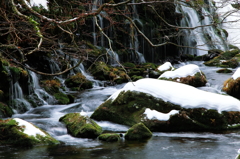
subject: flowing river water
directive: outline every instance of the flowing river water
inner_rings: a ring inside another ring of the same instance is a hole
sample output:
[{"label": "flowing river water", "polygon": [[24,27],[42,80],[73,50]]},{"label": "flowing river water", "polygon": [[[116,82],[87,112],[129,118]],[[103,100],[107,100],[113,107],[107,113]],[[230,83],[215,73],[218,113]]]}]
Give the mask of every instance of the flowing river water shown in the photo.
[{"label": "flowing river water", "polygon": [[[17,114],[12,117],[18,117],[33,123],[47,132],[62,143],[62,144],[55,146],[39,146],[32,148],[16,148],[8,146],[0,146],[0,158],[13,159],[35,159],[39,158],[56,159],[103,159],[107,158],[118,159],[196,159],[233,159],[237,156],[238,150],[240,147],[240,131],[208,132],[186,132],[168,133],[154,132],[152,138],[146,141],[127,141],[122,138],[121,141],[114,143],[108,143],[100,141],[97,139],[89,139],[75,138],[67,134],[67,131],[64,125],[57,120],[67,113],[76,112],[82,112],[82,114],[90,116],[93,111],[113,93],[124,86],[124,84],[121,85],[108,87],[97,87],[78,93],[75,103],[67,105],[44,105],[40,107],[30,109],[29,111],[23,114]],[[213,92],[221,92],[221,88],[225,80],[231,77],[233,73],[225,74],[219,74],[215,72],[220,68],[204,66],[202,62],[194,62],[187,62],[197,64],[207,77],[208,82],[206,87],[201,87],[200,89]],[[130,127],[104,121],[96,122],[101,126],[102,126],[105,132],[115,132],[124,134],[128,129]],[[182,64],[174,66],[179,68]]]}]

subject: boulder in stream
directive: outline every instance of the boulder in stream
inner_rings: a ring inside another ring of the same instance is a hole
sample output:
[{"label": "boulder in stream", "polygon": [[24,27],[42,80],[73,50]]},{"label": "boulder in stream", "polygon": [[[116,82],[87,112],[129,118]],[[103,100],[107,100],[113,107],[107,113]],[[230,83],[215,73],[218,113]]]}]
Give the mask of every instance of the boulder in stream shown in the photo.
[{"label": "boulder in stream", "polygon": [[134,125],[126,132],[125,137],[126,140],[139,140],[150,139],[148,138],[152,137],[152,132],[142,123],[138,123]]},{"label": "boulder in stream", "polygon": [[140,122],[147,126],[152,131],[164,132],[187,131],[202,131],[223,130],[236,128],[240,128],[240,101],[230,96],[207,92],[188,85],[170,81],[146,78],[147,79],[142,79],[135,82],[129,82],[120,90],[116,92],[95,110],[91,117],[96,120],[103,120],[131,126]]},{"label": "boulder in stream", "polygon": [[0,120],[0,129],[1,133],[0,138],[0,144],[3,145],[9,145],[25,147],[31,147],[35,145],[40,145],[45,144],[50,145],[55,144],[59,144],[59,141],[58,141],[52,137],[50,135],[39,128],[28,122],[19,118],[10,118],[12,119]]},{"label": "boulder in stream", "polygon": [[199,68],[197,65],[192,64],[188,64],[188,65],[183,66],[173,71],[167,71],[162,74],[159,78],[159,79],[173,81],[190,85],[196,87],[198,87],[205,86],[207,82],[206,78],[204,74]]},{"label": "boulder in stream", "polygon": [[100,140],[108,142],[115,142],[120,140],[120,135],[116,133],[103,133],[105,134],[101,134],[98,138]]},{"label": "boulder in stream", "polygon": [[60,118],[59,121],[64,123],[66,126],[69,133],[70,134],[75,137],[88,138],[96,138],[102,133],[102,129],[98,124],[88,117],[83,116],[79,113],[69,113]]},{"label": "boulder in stream", "polygon": [[227,79],[224,83],[222,90],[226,92],[228,94],[239,99],[240,99],[240,68],[238,68],[232,76],[231,78]]}]

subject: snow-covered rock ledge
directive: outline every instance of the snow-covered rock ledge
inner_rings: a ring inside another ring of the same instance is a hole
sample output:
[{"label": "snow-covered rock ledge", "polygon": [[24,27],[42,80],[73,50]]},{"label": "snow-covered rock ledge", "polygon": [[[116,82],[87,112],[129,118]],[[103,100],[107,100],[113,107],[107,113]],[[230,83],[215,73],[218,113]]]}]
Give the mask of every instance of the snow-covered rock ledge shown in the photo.
[{"label": "snow-covered rock ledge", "polygon": [[240,122],[240,101],[234,97],[203,91],[191,86],[175,82],[168,81],[148,78],[142,79],[135,82],[129,82],[120,90],[116,92],[111,96],[101,105],[94,112],[91,117],[97,120],[107,120],[122,124],[125,124],[131,126],[139,122],[143,122],[151,131],[189,131],[216,130],[233,128],[229,125],[234,125],[234,128],[238,127]]}]

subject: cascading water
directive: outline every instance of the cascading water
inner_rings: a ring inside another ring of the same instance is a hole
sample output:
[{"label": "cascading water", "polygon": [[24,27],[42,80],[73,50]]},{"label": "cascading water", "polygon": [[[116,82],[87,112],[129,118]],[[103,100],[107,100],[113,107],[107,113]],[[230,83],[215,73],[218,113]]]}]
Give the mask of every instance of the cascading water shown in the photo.
[{"label": "cascading water", "polygon": [[43,105],[53,104],[55,103],[55,99],[53,97],[40,87],[38,78],[36,74],[33,72],[31,71],[29,72],[30,74],[33,86],[33,90],[34,92],[32,96],[36,95],[39,103],[38,105],[42,104]]},{"label": "cascading water", "polygon": [[14,113],[23,113],[32,108],[30,103],[25,99],[24,99],[22,90],[18,82],[14,83],[13,85],[13,82],[10,86],[10,90],[11,96],[10,95],[11,106],[13,109]]},{"label": "cascading water", "polygon": [[217,35],[216,30],[211,24],[213,24],[213,20],[211,19],[211,15],[215,13],[212,12],[212,8],[213,6],[212,4],[209,0],[209,5],[208,5],[210,8],[208,12],[203,6],[200,13],[203,15],[199,15],[199,13],[194,9],[190,7],[188,7],[186,3],[182,2],[181,3],[176,5],[176,12],[184,14],[183,15],[183,17],[180,23],[180,26],[185,27],[194,28],[196,29],[183,29],[182,31],[182,35],[180,40],[179,43],[184,46],[195,47],[199,49],[190,48],[182,49],[180,53],[182,54],[201,55],[207,54],[209,49],[220,49],[224,51],[227,49],[227,45],[223,39],[220,35]]}]

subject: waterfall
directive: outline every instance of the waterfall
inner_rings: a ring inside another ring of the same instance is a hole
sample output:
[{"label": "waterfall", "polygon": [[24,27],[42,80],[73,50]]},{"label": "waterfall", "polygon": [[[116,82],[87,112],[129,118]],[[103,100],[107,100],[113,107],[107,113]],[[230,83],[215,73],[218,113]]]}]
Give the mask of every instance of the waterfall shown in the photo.
[{"label": "waterfall", "polygon": [[[183,17],[180,23],[180,26],[184,27],[188,27],[192,28],[197,27],[199,28],[191,29],[183,29],[181,38],[180,43],[182,45],[192,47],[196,47],[200,49],[189,48],[183,49],[182,49],[180,53],[182,54],[186,54],[199,55],[197,56],[203,55],[208,53],[208,50],[213,49],[220,49],[224,51],[226,50],[227,46],[223,39],[218,35],[217,34],[215,28],[211,25],[213,22],[211,18],[212,14],[214,14],[212,8],[213,6],[211,2],[208,2],[210,8],[208,12],[203,6],[200,13],[203,15],[198,15],[198,11],[190,7],[188,7],[186,3],[182,3],[182,5],[177,4],[176,8],[176,12],[184,14],[183,15]],[[212,26],[198,27],[203,25],[210,25]]]},{"label": "waterfall", "polygon": [[[133,29],[132,33],[134,34],[132,35],[131,35],[134,41],[134,43],[131,43],[130,41],[130,47],[133,48],[134,48],[134,52],[132,53],[132,57],[136,57],[134,58],[138,60],[136,61],[139,63],[144,63],[146,62],[144,56],[143,57],[144,52],[144,48],[142,49],[143,53],[143,54],[139,52],[139,38],[138,33],[135,28],[131,28]],[[139,26],[141,26],[141,28],[143,28],[143,24],[139,18],[139,17],[136,5],[133,5],[133,11],[132,18],[135,23]],[[133,0],[132,3],[135,3],[135,0]]]},{"label": "waterfall", "polygon": [[38,102],[39,104],[37,105],[48,105],[50,102],[51,104],[55,103],[55,99],[43,89],[40,87],[38,78],[36,74],[34,72],[30,71],[29,71],[31,78],[33,86],[34,95],[36,95],[39,101]]},{"label": "waterfall", "polygon": [[14,113],[23,113],[32,108],[30,103],[25,99],[24,99],[22,90],[18,82],[15,82],[14,85],[11,81],[10,88],[10,94],[11,92],[10,99],[10,103],[11,101],[10,105],[13,109]]}]

